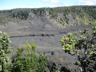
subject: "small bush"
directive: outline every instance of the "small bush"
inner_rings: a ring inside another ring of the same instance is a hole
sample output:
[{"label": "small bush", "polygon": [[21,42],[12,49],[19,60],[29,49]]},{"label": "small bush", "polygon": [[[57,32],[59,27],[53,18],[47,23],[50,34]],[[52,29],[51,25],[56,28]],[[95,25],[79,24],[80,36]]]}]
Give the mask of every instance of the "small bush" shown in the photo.
[{"label": "small bush", "polygon": [[[27,45],[25,47],[26,50],[28,51],[26,55],[24,56],[22,56],[22,51],[23,53],[24,49],[23,47],[17,48],[17,53],[16,54],[12,56],[12,66],[13,64],[12,71],[15,72],[44,72],[46,66],[47,58],[44,53],[44,55],[43,55],[40,53],[35,53],[36,46],[33,42],[30,46],[27,40]],[[31,51],[31,47],[32,49],[34,51]]]},{"label": "small bush", "polygon": [[12,49],[9,44],[10,42],[9,35],[8,37],[7,33],[3,32],[3,34],[0,30],[0,71],[5,72],[7,72],[9,68],[7,67],[11,64],[7,63],[9,62],[9,58],[7,54],[8,53],[12,52]]},{"label": "small bush", "polygon": [[92,29],[92,33],[90,33],[92,34],[88,33],[89,29],[85,29],[84,31],[80,31],[80,34],[74,33],[74,35],[71,33],[70,32],[66,38],[65,34],[64,37],[63,36],[60,42],[62,43],[62,48],[63,46],[62,50],[65,52],[76,56],[78,60],[78,62],[76,62],[76,66],[77,65],[82,68],[80,69],[84,71],[84,72],[88,72],[86,71],[90,72],[94,72],[95,69],[96,71],[96,27],[95,25]]}]

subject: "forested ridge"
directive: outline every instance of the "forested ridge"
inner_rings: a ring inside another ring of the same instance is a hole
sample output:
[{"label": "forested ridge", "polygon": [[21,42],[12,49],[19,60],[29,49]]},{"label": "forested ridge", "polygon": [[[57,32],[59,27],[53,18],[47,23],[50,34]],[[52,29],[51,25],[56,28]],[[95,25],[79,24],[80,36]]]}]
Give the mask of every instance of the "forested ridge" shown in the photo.
[{"label": "forested ridge", "polygon": [[[0,11],[0,24],[3,25],[9,22],[14,22],[18,23],[25,20],[30,20],[28,17],[30,12],[31,12],[36,15],[40,17],[43,17],[41,16],[46,15],[52,22],[56,24],[61,25],[61,27],[66,25],[70,25],[71,23],[77,25],[79,24],[79,21],[82,21],[86,24],[95,24],[96,22],[96,13],[95,15],[96,11],[96,6],[72,6],[70,7],[63,7],[49,8],[31,8],[33,9],[29,8],[21,8],[9,10],[4,10]],[[71,22],[72,21],[74,22]]]}]

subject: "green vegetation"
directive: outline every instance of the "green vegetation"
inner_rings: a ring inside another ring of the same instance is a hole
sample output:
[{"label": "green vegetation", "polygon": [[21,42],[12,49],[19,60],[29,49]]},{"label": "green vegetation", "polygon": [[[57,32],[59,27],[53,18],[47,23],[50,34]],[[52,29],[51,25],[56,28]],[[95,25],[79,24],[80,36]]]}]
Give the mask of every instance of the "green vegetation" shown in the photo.
[{"label": "green vegetation", "polygon": [[92,25],[90,24],[95,24],[95,22],[90,20],[85,19],[77,18],[78,21],[81,21],[85,23],[83,24],[90,25],[88,24]]},{"label": "green vegetation", "polygon": [[37,15],[39,16],[43,16],[41,15],[45,14],[45,9],[42,8],[38,9],[30,9],[24,8],[26,9],[16,9],[8,10],[0,11],[0,25],[4,25],[9,22],[16,22],[17,23],[22,21],[27,20],[28,17],[30,12],[32,12]]},{"label": "green vegetation", "polygon": [[10,65],[9,61],[8,63],[9,59],[9,58],[7,54],[8,53],[12,52],[12,49],[9,44],[10,42],[9,35],[8,37],[7,33],[2,33],[0,30],[0,71],[5,72],[7,72],[9,69],[8,65],[9,67]]},{"label": "green vegetation", "polygon": [[68,25],[69,23],[69,19],[65,16],[64,20],[65,20]]},{"label": "green vegetation", "polygon": [[62,43],[62,45],[63,49],[61,49],[65,52],[76,56],[78,60],[78,62],[76,62],[76,66],[77,65],[82,68],[80,69],[83,70],[85,72],[94,72],[95,69],[96,71],[96,44],[95,46],[96,42],[96,27],[95,25],[92,29],[92,33],[90,35],[89,31],[88,33],[89,29],[85,29],[84,31],[80,31],[79,35],[78,33],[74,33],[74,35],[71,33],[70,32],[66,38],[65,34],[64,37],[63,36],[60,42]]},{"label": "green vegetation", "polygon": [[25,47],[26,50],[28,51],[26,55],[22,55],[22,54],[24,50],[24,48],[22,47],[16,49],[17,51],[17,53],[13,55],[11,59],[12,59],[12,61],[10,64],[9,59],[9,58],[7,54],[8,53],[12,52],[12,49],[9,44],[10,42],[9,35],[8,37],[7,33],[4,33],[0,32],[0,72],[44,72],[45,70],[46,65],[47,61],[47,56],[46,58],[45,54],[43,55],[40,53],[35,53],[36,46],[33,42],[30,46],[27,40],[27,45]]},{"label": "green vegetation", "polygon": [[[44,55],[43,56],[40,52],[39,55],[39,57],[37,53],[35,53],[36,46],[34,45],[36,44],[31,44],[30,46],[27,40],[27,45],[25,47],[26,50],[28,51],[26,55],[24,56],[22,56],[22,51],[23,53],[24,49],[23,47],[17,48],[17,54],[13,55],[12,58],[12,65],[13,65],[11,69],[12,72],[44,72],[46,66],[47,58],[44,53]],[[31,51],[31,47],[32,49],[34,51]]]},{"label": "green vegetation", "polygon": [[58,15],[54,13],[54,14],[51,15],[51,18],[57,18]]},{"label": "green vegetation", "polygon": [[[81,16],[78,18],[83,19],[84,19],[84,15],[85,13],[88,17],[87,21],[88,19],[90,21],[91,19],[91,23],[87,23],[89,24],[93,24],[94,21],[95,23],[96,18],[96,14],[95,16],[96,10],[96,6],[72,6],[70,7],[63,7],[49,8],[39,8],[37,9],[33,8],[35,9],[27,8],[21,9],[23,8],[19,9],[15,9],[9,10],[0,11],[0,25],[3,25],[9,22],[17,22],[17,23],[24,20],[28,20],[29,13],[31,12],[37,15],[38,16],[43,17],[41,16],[46,15],[46,11],[50,13],[49,14],[48,17],[49,15],[50,19],[54,19],[55,21],[60,22],[60,24],[64,26],[65,24],[61,21],[65,21],[68,25],[69,24],[69,20],[68,15],[70,15],[71,14],[73,18],[74,19],[78,21],[77,16],[77,15]],[[60,18],[59,20],[58,18],[58,14],[63,14]]]},{"label": "green vegetation", "polygon": [[30,10],[20,9],[15,9],[17,10],[12,10],[11,15],[12,17],[17,19],[18,18],[22,20],[26,20],[29,14]]},{"label": "green vegetation", "polygon": [[39,8],[37,9],[31,9],[31,13],[32,12],[37,15],[41,17],[41,16],[45,14],[45,8]]},{"label": "green vegetation", "polygon": [[[88,14],[87,15],[89,19],[88,18],[87,21],[91,21],[90,20],[92,21],[87,24],[93,24],[96,22],[93,20],[96,20],[95,16],[96,18],[96,15],[94,15],[96,11],[96,9],[95,11],[96,6],[74,6],[72,7],[64,7],[50,8],[46,9],[49,10],[49,15],[51,15],[51,17],[57,21],[58,20],[57,16],[58,18],[58,13],[63,13],[63,17],[61,17],[59,21],[61,25],[65,26],[63,25],[66,25],[61,21],[64,21],[68,24],[69,24],[69,20],[68,15],[71,14],[73,18],[74,19],[78,21],[77,17],[78,14],[80,17],[78,18],[84,21],[85,24],[85,21],[84,20],[86,20],[86,19],[84,19],[84,15],[84,14]],[[75,14],[77,13],[77,15]],[[64,20],[62,20],[62,19],[63,19]],[[79,20],[79,21],[80,21],[81,20]]]},{"label": "green vegetation", "polygon": [[86,7],[83,6],[82,8],[91,18],[96,20],[96,13],[95,15],[96,11],[95,9],[96,7],[96,6],[84,6]]}]

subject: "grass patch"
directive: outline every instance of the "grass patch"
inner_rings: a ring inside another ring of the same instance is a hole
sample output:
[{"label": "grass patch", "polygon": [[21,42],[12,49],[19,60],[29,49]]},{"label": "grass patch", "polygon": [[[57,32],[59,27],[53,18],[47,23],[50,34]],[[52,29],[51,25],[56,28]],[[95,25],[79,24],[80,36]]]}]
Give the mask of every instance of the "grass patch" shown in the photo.
[{"label": "grass patch", "polygon": [[78,21],[83,21],[85,25],[86,24],[87,25],[92,24],[96,24],[96,22],[85,19],[77,18]]}]

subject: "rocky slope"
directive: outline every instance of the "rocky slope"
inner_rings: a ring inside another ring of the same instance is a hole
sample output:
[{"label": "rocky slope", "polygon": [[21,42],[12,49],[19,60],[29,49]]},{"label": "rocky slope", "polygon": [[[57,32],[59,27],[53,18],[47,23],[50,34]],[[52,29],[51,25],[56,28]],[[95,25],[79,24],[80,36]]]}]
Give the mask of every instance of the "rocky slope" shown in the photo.
[{"label": "rocky slope", "polygon": [[[80,21],[84,22],[84,24],[95,24],[96,22],[96,13],[95,15],[96,11],[96,6],[74,6],[70,7],[64,7],[48,8],[40,8],[34,9],[36,8],[31,9],[27,8],[21,9],[16,9],[8,10],[0,11],[0,24],[3,25],[9,22],[13,22],[18,23],[22,21],[27,21],[31,24],[34,23],[32,24],[36,23],[35,24],[38,22],[35,22],[36,20],[41,22],[42,24],[42,21],[38,20],[39,19],[43,20],[43,22],[44,24],[44,17],[48,18],[51,22],[56,24],[61,28],[65,27],[69,25],[78,25]],[[30,22],[31,21],[33,22]]]}]

